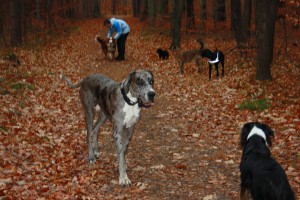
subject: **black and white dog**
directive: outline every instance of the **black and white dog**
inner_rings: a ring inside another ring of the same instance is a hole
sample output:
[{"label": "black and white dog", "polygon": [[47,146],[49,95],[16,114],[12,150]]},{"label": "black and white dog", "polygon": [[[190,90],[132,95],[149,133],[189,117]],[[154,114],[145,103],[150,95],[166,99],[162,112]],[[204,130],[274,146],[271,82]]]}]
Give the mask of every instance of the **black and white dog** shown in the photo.
[{"label": "black and white dog", "polygon": [[156,51],[159,56],[159,59],[164,60],[164,59],[168,59],[169,57],[169,52],[166,50],[164,50],[160,48],[158,48],[157,51]]},{"label": "black and white dog", "polygon": [[213,52],[208,49],[203,49],[205,50],[201,50],[201,55],[203,59],[204,57],[209,59],[209,80],[211,79],[212,67],[212,65],[214,65],[217,73],[217,78],[219,75],[218,64],[221,63],[222,67],[222,76],[224,76],[224,59],[225,59],[224,55],[221,51],[217,50],[214,52]]},{"label": "black and white dog", "polygon": [[258,122],[252,122],[244,124],[241,133],[241,145],[243,149],[242,157],[240,165],[241,179],[241,185],[240,200],[250,200],[249,190],[253,200],[293,200],[295,199],[293,190],[290,186],[285,172],[275,159],[271,157],[271,153],[268,146],[271,146],[271,137],[275,137],[273,131],[269,126]]}]

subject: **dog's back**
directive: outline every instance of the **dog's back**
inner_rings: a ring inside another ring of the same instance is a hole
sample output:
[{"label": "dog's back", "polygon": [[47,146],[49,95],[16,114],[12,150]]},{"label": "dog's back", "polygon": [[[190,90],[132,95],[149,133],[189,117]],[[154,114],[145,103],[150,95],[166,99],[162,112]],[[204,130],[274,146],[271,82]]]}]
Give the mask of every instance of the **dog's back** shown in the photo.
[{"label": "dog's back", "polygon": [[156,52],[158,53],[159,57],[159,59],[164,59],[162,60],[166,59],[169,59],[169,52],[166,50],[164,50],[160,48],[158,48]]},{"label": "dog's back", "polygon": [[104,41],[106,40],[99,38],[101,37],[97,35],[96,38],[96,40],[99,44],[100,42],[101,48],[106,58],[108,51],[107,41]]},{"label": "dog's back", "polygon": [[201,52],[200,50],[190,50],[188,51],[179,51],[179,52],[175,54],[176,58],[179,63],[180,71],[182,75],[184,72],[184,65],[185,63],[189,63],[193,61],[196,61],[197,69],[196,67],[198,74],[200,70],[200,66]]},{"label": "dog's back", "polygon": [[[273,136],[273,131],[267,126],[262,124],[254,123],[249,123],[244,126],[242,132],[241,143],[243,148],[243,152],[242,159],[240,164],[241,180],[241,186],[242,188],[241,197],[245,197],[245,189],[250,190],[253,200],[294,200],[294,193],[292,189],[289,184],[287,177],[284,170],[272,156],[270,151],[267,145],[271,145],[270,137]],[[257,126],[256,131],[251,131],[256,127]],[[261,134],[256,133],[261,131]],[[250,124],[253,127],[249,127]],[[255,134],[249,134],[253,132]]]},{"label": "dog's back", "polygon": [[176,56],[179,62],[188,63],[193,61],[198,58],[201,58],[201,55],[199,50],[189,50],[191,51],[186,51],[178,52],[178,54]]}]

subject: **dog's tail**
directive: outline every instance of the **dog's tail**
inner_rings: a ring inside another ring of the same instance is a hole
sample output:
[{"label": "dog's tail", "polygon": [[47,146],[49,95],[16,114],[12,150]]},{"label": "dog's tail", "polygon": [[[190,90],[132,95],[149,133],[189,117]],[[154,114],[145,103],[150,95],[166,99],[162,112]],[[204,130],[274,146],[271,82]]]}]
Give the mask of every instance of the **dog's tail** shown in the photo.
[{"label": "dog's tail", "polygon": [[203,50],[205,45],[204,40],[203,38],[199,38],[196,40],[200,45],[200,51],[202,51]]},{"label": "dog's tail", "polygon": [[101,44],[106,42],[102,39],[101,39],[99,35],[96,35],[95,40]]},{"label": "dog's tail", "polygon": [[83,81],[83,79],[78,82],[79,83],[74,84],[72,83],[70,79],[69,79],[65,76],[63,75],[61,75],[59,76],[61,80],[65,81],[70,88],[74,89],[80,87]]}]

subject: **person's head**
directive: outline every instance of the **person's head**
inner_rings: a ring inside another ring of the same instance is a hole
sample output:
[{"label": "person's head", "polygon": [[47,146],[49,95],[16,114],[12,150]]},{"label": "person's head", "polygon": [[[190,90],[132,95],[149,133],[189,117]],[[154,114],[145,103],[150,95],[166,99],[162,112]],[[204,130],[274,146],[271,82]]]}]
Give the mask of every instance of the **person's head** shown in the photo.
[{"label": "person's head", "polygon": [[105,19],[104,22],[104,26],[109,28],[111,25],[110,20],[109,19]]}]

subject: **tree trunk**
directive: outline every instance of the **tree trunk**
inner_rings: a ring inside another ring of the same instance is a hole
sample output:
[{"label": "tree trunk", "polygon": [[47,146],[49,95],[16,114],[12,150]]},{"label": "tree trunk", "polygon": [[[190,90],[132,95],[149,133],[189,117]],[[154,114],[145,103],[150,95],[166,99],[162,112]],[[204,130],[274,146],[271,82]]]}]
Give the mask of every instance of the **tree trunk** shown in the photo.
[{"label": "tree trunk", "polygon": [[168,13],[168,0],[161,0],[159,1],[158,2],[158,12],[160,16],[167,15]]},{"label": "tree trunk", "polygon": [[51,35],[52,29],[52,4],[51,0],[47,0],[47,6],[48,18],[47,16],[48,22],[47,20],[48,28]]},{"label": "tree trunk", "polygon": [[36,0],[36,19],[39,21],[41,17],[40,16],[40,0]]},{"label": "tree trunk", "polygon": [[206,23],[205,25],[207,30],[213,30],[215,26],[214,25],[214,1],[212,0],[206,0]]},{"label": "tree trunk", "polygon": [[3,3],[4,5],[3,0],[0,4],[0,32],[1,38],[3,41],[5,47],[8,47],[4,34],[4,15],[3,10],[4,12],[3,7]]},{"label": "tree trunk", "polygon": [[150,19],[151,24],[154,24],[155,18],[155,1],[151,0],[148,0],[148,12]]},{"label": "tree trunk", "polygon": [[205,20],[207,19],[206,15],[207,17],[206,12],[206,0],[200,0],[200,22],[201,20],[200,27],[203,29],[205,29]]},{"label": "tree trunk", "polygon": [[215,0],[214,7],[214,17],[215,21],[225,21],[226,17],[226,11],[225,4],[225,0]]},{"label": "tree trunk", "polygon": [[273,0],[255,0],[255,18],[256,32],[257,54],[257,61],[256,80],[270,80],[272,79],[270,67],[273,59],[274,36],[275,28],[275,24],[277,8],[277,2]]},{"label": "tree trunk", "polygon": [[117,7],[116,9],[117,5],[117,0],[112,0],[112,14],[115,15],[116,13]]},{"label": "tree trunk", "polygon": [[141,4],[140,7],[141,5],[140,10],[141,8],[140,15],[140,20],[142,21],[146,20],[146,19],[148,15],[148,0],[141,0]]},{"label": "tree trunk", "polygon": [[99,18],[101,15],[100,11],[102,10],[100,8],[101,4],[100,6],[101,1],[99,0],[93,0],[94,4],[93,9],[93,17],[95,18]]},{"label": "tree trunk", "polygon": [[181,24],[182,18],[183,4],[184,4],[183,0],[172,0],[172,12],[170,20],[171,20],[171,30],[172,42],[170,48],[171,49],[175,50],[180,48],[181,36]]},{"label": "tree trunk", "polygon": [[230,21],[231,17],[231,1],[227,0],[228,1],[225,1],[226,18],[226,27],[229,31],[231,27],[231,19]]},{"label": "tree trunk", "polygon": [[187,10],[187,22],[186,26],[187,30],[194,30],[195,28],[195,22],[194,7],[194,0],[186,0]]},{"label": "tree trunk", "polygon": [[4,16],[3,9],[3,2],[1,2],[0,5],[0,35],[3,35],[4,33],[4,26],[3,28],[4,22],[4,18],[3,14]]},{"label": "tree trunk", "polygon": [[242,21],[241,4],[241,0],[231,0],[231,29],[235,36],[236,42],[239,47],[242,42],[243,44],[242,39]]},{"label": "tree trunk", "polygon": [[21,23],[21,5],[21,0],[11,0],[10,3],[10,7],[11,25],[11,45],[14,46],[19,46],[22,44],[22,40]]},{"label": "tree trunk", "polygon": [[243,42],[245,42],[249,39],[250,35],[251,24],[251,20],[252,4],[252,0],[245,0],[244,9],[243,17],[242,28],[242,38]]},{"label": "tree trunk", "polygon": [[138,0],[132,0],[132,7],[133,13],[133,17],[138,17],[140,13],[140,1]]}]

